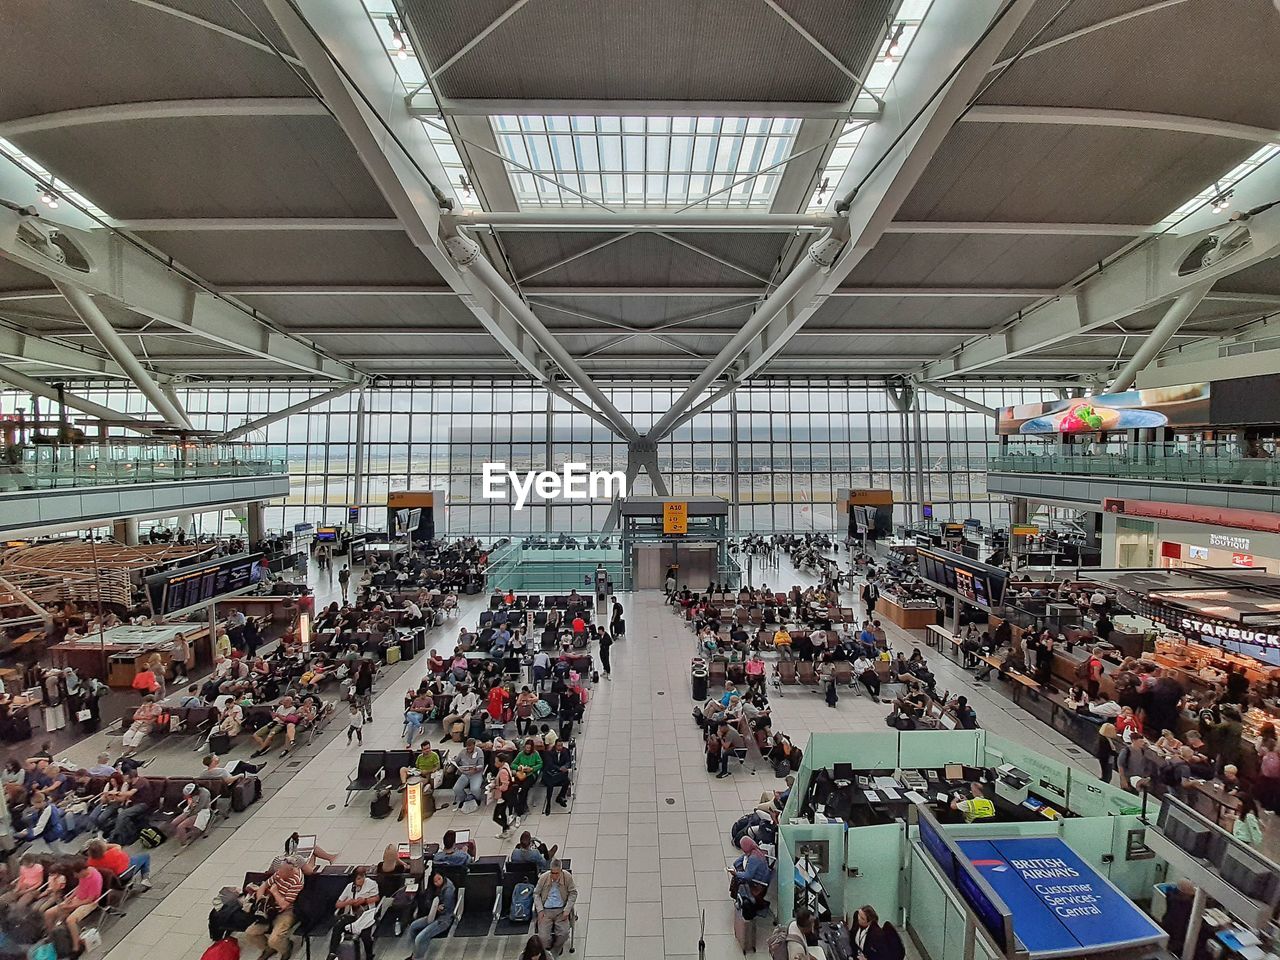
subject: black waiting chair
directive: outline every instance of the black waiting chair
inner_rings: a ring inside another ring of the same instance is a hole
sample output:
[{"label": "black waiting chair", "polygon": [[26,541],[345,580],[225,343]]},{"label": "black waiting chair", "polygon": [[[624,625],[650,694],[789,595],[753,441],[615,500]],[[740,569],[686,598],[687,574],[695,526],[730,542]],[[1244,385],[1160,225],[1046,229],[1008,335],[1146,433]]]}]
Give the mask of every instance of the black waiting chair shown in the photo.
[{"label": "black waiting chair", "polygon": [[348,778],[347,793],[344,803],[344,807],[349,805],[352,793],[370,790],[376,787],[381,780],[387,751],[383,750],[366,750],[361,753],[355,773]]},{"label": "black waiting chair", "polygon": [[500,894],[502,880],[500,863],[475,862],[471,865],[466,880],[465,899],[461,916],[452,933],[453,937],[484,937],[490,934],[494,914]]},{"label": "black waiting chair", "polygon": [[410,749],[394,749],[385,751],[383,768],[384,772],[379,786],[395,788],[401,786],[400,770],[407,767],[413,769],[417,752]]}]

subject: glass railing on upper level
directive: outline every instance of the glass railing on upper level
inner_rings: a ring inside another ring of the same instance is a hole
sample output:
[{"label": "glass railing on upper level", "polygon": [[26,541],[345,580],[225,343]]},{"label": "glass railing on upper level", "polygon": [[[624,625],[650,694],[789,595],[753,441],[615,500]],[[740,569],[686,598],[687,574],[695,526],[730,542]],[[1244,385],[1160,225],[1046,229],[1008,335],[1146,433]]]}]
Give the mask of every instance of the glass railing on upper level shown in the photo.
[{"label": "glass railing on upper level", "polygon": [[1132,450],[1120,453],[1072,454],[1008,454],[990,459],[987,466],[990,473],[1056,474],[1087,477],[1280,487],[1280,460],[1241,457],[1239,453],[1206,449],[1202,451],[1172,450],[1157,447]]},{"label": "glass railing on upper level", "polygon": [[0,446],[0,492],[128,484],[139,484],[203,479],[260,476],[287,473],[286,460],[263,457],[259,448],[246,444],[193,445],[170,442],[131,442],[112,442],[32,444]]}]

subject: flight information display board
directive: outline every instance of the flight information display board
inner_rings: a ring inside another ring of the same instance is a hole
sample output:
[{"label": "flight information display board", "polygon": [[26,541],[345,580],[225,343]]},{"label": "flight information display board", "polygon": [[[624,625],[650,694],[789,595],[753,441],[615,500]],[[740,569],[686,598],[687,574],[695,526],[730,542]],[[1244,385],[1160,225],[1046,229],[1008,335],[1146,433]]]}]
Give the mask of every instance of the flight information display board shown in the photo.
[{"label": "flight information display board", "polygon": [[1008,574],[1003,569],[964,557],[946,550],[919,548],[916,555],[918,572],[923,579],[970,603],[989,609],[1002,605]]},{"label": "flight information display board", "polygon": [[260,581],[265,574],[261,553],[244,554],[168,571],[148,578],[146,584],[153,611],[158,615],[165,616],[214,601],[223,595],[235,593]]}]

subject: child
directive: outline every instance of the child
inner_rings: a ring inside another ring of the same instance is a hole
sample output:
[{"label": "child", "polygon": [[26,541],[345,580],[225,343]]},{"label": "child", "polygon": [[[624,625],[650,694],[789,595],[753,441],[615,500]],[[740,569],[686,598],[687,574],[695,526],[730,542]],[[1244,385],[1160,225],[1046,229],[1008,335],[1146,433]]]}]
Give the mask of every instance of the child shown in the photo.
[{"label": "child", "polygon": [[353,734],[358,742],[362,745],[362,728],[366,720],[365,714],[362,704],[353,698],[349,704],[347,736],[347,744],[351,744]]}]

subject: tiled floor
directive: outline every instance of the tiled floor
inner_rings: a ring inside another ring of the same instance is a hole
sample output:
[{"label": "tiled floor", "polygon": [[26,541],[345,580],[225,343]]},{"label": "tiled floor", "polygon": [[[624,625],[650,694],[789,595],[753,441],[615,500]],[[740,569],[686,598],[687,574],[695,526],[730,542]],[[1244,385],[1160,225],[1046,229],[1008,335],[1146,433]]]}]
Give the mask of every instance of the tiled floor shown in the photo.
[{"label": "tiled floor", "polygon": [[[691,634],[655,593],[623,597],[630,633],[613,647],[614,678],[596,686],[579,739],[579,768],[572,810],[530,816],[526,827],[570,857],[580,893],[577,956],[629,960],[696,956],[704,917],[707,960],[741,957],[733,938],[724,866],[734,852],[727,838],[728,826],[778,781],[757,760],[722,781],[705,772],[699,731],[690,718],[689,660],[695,652]],[[315,756],[294,771],[281,788],[245,815],[234,816],[224,841],[202,840],[191,852],[204,861],[161,871],[150,913],[130,928],[107,960],[136,960],[162,946],[166,960],[195,960],[207,944],[204,929],[212,897],[221,886],[239,883],[245,870],[265,867],[290,831],[313,833],[344,862],[372,862],[387,844],[405,839],[404,824],[367,817],[367,798],[343,809],[345,783],[359,750],[340,737],[311,749]],[[942,688],[967,690],[984,726],[1072,764],[1088,759],[1065,751],[1068,741],[933,652],[927,651]],[[886,708],[848,692],[832,710],[813,692],[790,686],[774,703],[775,726],[802,744],[810,731],[881,729]],[[398,746],[403,689],[420,668],[416,663],[400,680],[381,684],[366,745]],[[448,827],[470,827],[483,855],[506,854],[513,842],[496,840],[488,809],[466,816],[451,808],[439,812],[424,825],[427,840],[438,840]],[[514,957],[520,950],[515,937],[440,942],[432,958]],[[399,958],[408,952],[407,941],[379,941],[378,955]],[[771,583],[809,582],[785,565],[768,577]],[[464,622],[474,623],[484,599],[476,596],[464,602]],[[913,646],[917,639],[891,627],[894,644]],[[447,644],[454,629],[448,626],[432,635]],[[98,747],[86,743],[76,751],[92,758]]]}]

